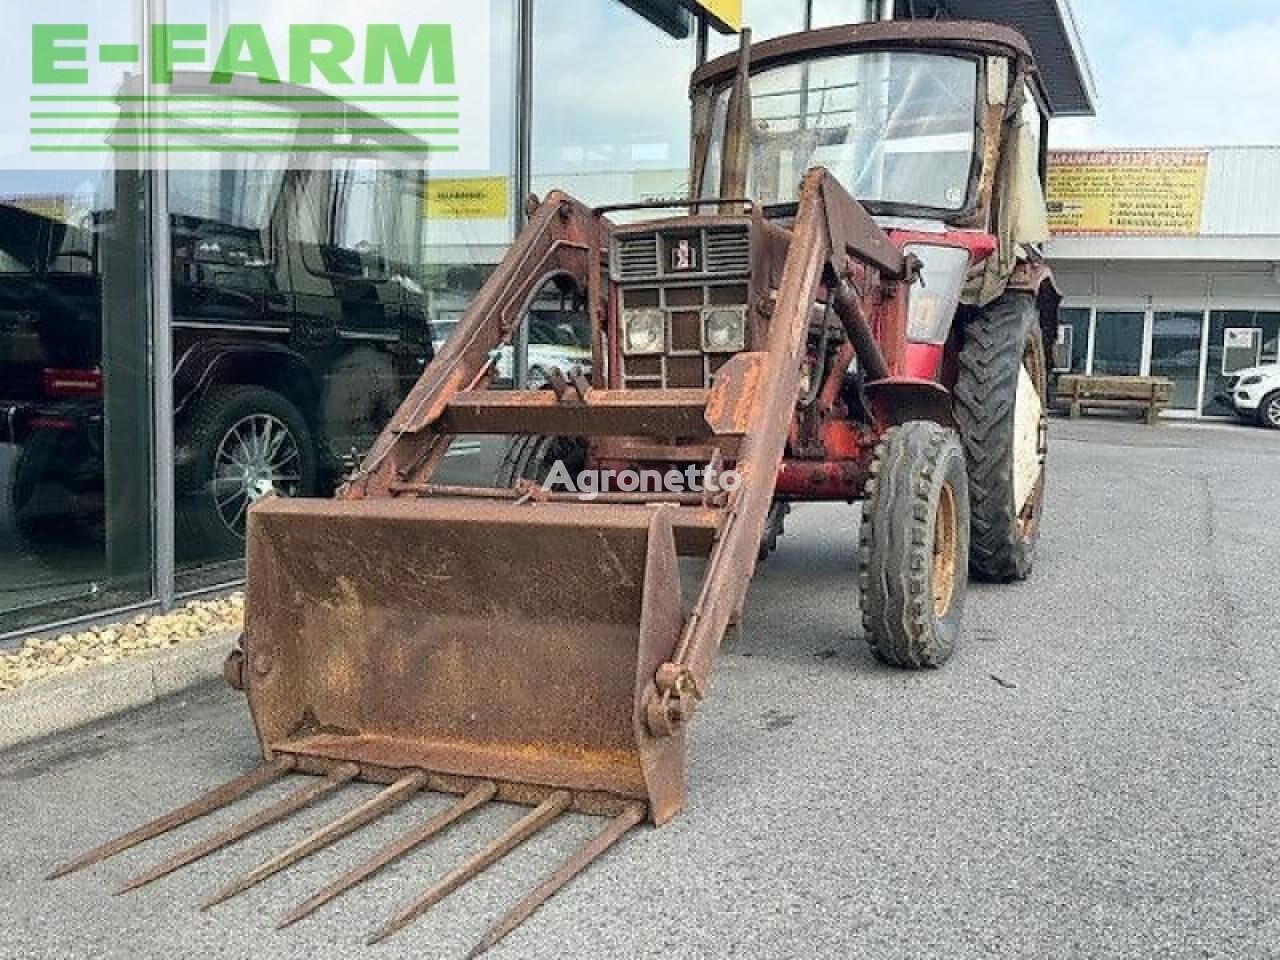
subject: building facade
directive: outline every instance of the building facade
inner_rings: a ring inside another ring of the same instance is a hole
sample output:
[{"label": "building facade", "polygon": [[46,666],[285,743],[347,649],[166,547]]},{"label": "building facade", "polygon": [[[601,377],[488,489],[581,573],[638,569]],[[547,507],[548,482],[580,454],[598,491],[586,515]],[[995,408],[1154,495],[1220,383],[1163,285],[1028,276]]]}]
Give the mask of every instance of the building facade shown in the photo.
[{"label": "building facade", "polygon": [[1054,237],[1047,250],[1064,297],[1058,367],[1073,372],[1167,377],[1176,385],[1169,417],[1228,417],[1232,412],[1218,400],[1226,377],[1245,367],[1280,362],[1280,148],[1226,147],[1199,150],[1066,151],[1050,155],[1049,195]]}]

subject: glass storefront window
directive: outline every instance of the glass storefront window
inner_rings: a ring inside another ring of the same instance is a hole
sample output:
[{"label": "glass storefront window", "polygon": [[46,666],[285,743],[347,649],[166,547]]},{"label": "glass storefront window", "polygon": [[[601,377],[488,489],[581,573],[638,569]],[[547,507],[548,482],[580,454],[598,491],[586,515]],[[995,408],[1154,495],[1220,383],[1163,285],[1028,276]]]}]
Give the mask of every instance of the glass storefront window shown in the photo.
[{"label": "glass storefront window", "polygon": [[143,178],[137,174],[115,173],[105,167],[77,172],[0,172],[0,634],[146,600],[151,596],[151,394]]},{"label": "glass storefront window", "polygon": [[686,198],[689,191],[689,78],[696,62],[694,31],[683,37],[671,37],[632,9],[614,0],[540,0],[535,4],[532,118],[532,188],[540,196],[557,187],[590,204]]},{"label": "glass storefront window", "polygon": [[1228,416],[1232,414],[1231,408],[1216,399],[1225,394],[1227,376],[1233,371],[1225,359],[1224,346],[1228,330],[1259,330],[1253,341],[1261,345],[1256,360],[1263,364],[1280,362],[1280,312],[1246,311],[1211,311],[1210,322],[1207,368],[1204,394],[1201,401],[1203,414],[1210,416]]},{"label": "glass storefront window", "polygon": [[811,0],[811,27],[817,28],[861,22],[876,17],[878,12],[884,7],[880,0]]},{"label": "glass storefront window", "polygon": [[[743,24],[752,30],[753,42],[803,31],[808,27],[812,29],[865,22],[877,18],[884,5],[879,0],[743,0]],[[737,49],[738,37],[731,35],[722,35],[713,31],[709,37],[708,56],[713,58]],[[806,27],[806,15],[810,19]]]},{"label": "glass storefront window", "polygon": [[1083,373],[1087,370],[1088,337],[1091,311],[1087,308],[1064,308],[1059,311],[1059,338],[1055,348],[1054,365],[1059,372]]},{"label": "glass storefront window", "polygon": [[[805,30],[806,0],[743,0],[743,25],[752,29],[752,43],[771,38],[799,32]],[[708,46],[708,57],[713,58],[736,50],[740,39],[735,35],[723,35],[713,31],[710,36]],[[837,0],[833,0],[835,6],[846,6]]]},{"label": "glass storefront window", "polygon": [[1203,321],[1203,311],[1158,312],[1153,317],[1150,370],[1151,376],[1168,378],[1174,382],[1175,390],[1171,405],[1172,409],[1195,410],[1197,402]]},{"label": "glass storefront window", "polygon": [[1141,374],[1145,314],[1141,311],[1099,310],[1096,316],[1093,370],[1094,375],[1135,376]]},{"label": "glass storefront window", "polygon": [[[590,205],[685,199],[689,193],[690,111],[687,85],[696,60],[695,30],[676,29],[674,36],[622,3],[612,0],[539,0],[535,5],[532,115],[532,187],[539,197],[558,187]],[[567,293],[550,286],[535,299],[519,344],[520,356],[513,358],[511,376],[523,375],[522,387],[541,387],[551,369],[591,371],[591,347],[588,317],[581,290]],[[613,214],[615,220],[646,218],[663,211],[645,210]],[[582,77],[595,78],[584,86]]]},{"label": "glass storefront window", "polygon": [[[169,195],[173,234],[173,327],[178,590],[183,592],[238,580],[242,575],[246,513],[251,502],[270,491],[289,496],[327,496],[368,450],[513,239],[515,202],[515,75],[512,60],[515,9],[512,0],[489,3],[491,58],[488,169],[453,170],[435,154],[415,170],[364,152],[299,169],[287,164],[288,148],[250,160],[213,154],[205,168],[173,172]],[[245,0],[182,0],[198,19],[212,14],[224,22],[254,21],[260,6]],[[449,463],[456,482],[493,471],[473,464],[474,447],[460,443]],[[346,106],[353,116],[379,109],[358,99]]]}]

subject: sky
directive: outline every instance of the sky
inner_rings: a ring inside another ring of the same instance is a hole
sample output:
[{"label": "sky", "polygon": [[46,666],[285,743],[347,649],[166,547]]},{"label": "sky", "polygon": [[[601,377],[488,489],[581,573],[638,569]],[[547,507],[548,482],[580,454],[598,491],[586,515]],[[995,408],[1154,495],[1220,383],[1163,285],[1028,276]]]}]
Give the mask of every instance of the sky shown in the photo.
[{"label": "sky", "polygon": [[1275,0],[1071,0],[1097,87],[1097,117],[1056,121],[1051,140],[1055,147],[1126,146],[1198,146],[1252,144],[1280,145],[1280,4]]}]

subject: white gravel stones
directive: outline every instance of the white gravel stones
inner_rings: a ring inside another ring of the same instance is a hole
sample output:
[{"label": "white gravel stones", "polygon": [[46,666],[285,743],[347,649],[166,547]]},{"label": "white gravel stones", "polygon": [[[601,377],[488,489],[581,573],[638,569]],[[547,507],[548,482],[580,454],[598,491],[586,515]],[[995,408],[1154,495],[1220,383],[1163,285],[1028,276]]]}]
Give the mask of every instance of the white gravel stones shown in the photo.
[{"label": "white gravel stones", "polygon": [[220,599],[192,601],[168,613],[149,616],[139,616],[124,624],[98,626],[83,632],[42,639],[30,638],[17,650],[0,654],[0,695],[47,676],[81,670],[112,663],[146,651],[169,648],[214,634],[240,630],[243,623],[243,594],[236,593]]}]

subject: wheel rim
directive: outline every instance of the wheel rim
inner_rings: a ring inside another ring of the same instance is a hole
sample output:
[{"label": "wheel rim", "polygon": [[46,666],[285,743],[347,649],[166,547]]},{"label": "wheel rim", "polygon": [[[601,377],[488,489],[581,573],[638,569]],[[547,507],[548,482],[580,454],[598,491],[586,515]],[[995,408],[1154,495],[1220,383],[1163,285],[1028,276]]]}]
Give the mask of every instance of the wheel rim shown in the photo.
[{"label": "wheel rim", "polygon": [[296,496],[301,480],[301,451],[291,431],[279,418],[259,413],[243,418],[228,430],[219,444],[215,459],[212,494],[219,517],[228,530],[239,537],[244,538],[249,506],[269,494]]},{"label": "wheel rim", "polygon": [[1037,514],[1036,505],[1042,484],[1047,448],[1047,422],[1042,391],[1044,380],[1043,356],[1033,338],[1038,337],[1038,330],[1033,330],[1028,338],[1019,372],[1014,411],[1013,471],[1014,505],[1018,518],[1019,534],[1026,539],[1033,532]]},{"label": "wheel rim", "polygon": [[942,618],[950,610],[955,593],[957,573],[957,551],[959,539],[959,525],[954,491],[948,482],[942,488],[937,509],[933,542],[932,583],[935,617]]},{"label": "wheel rim", "polygon": [[1267,408],[1267,419],[1272,427],[1280,428],[1280,396],[1276,396],[1271,399]]}]

